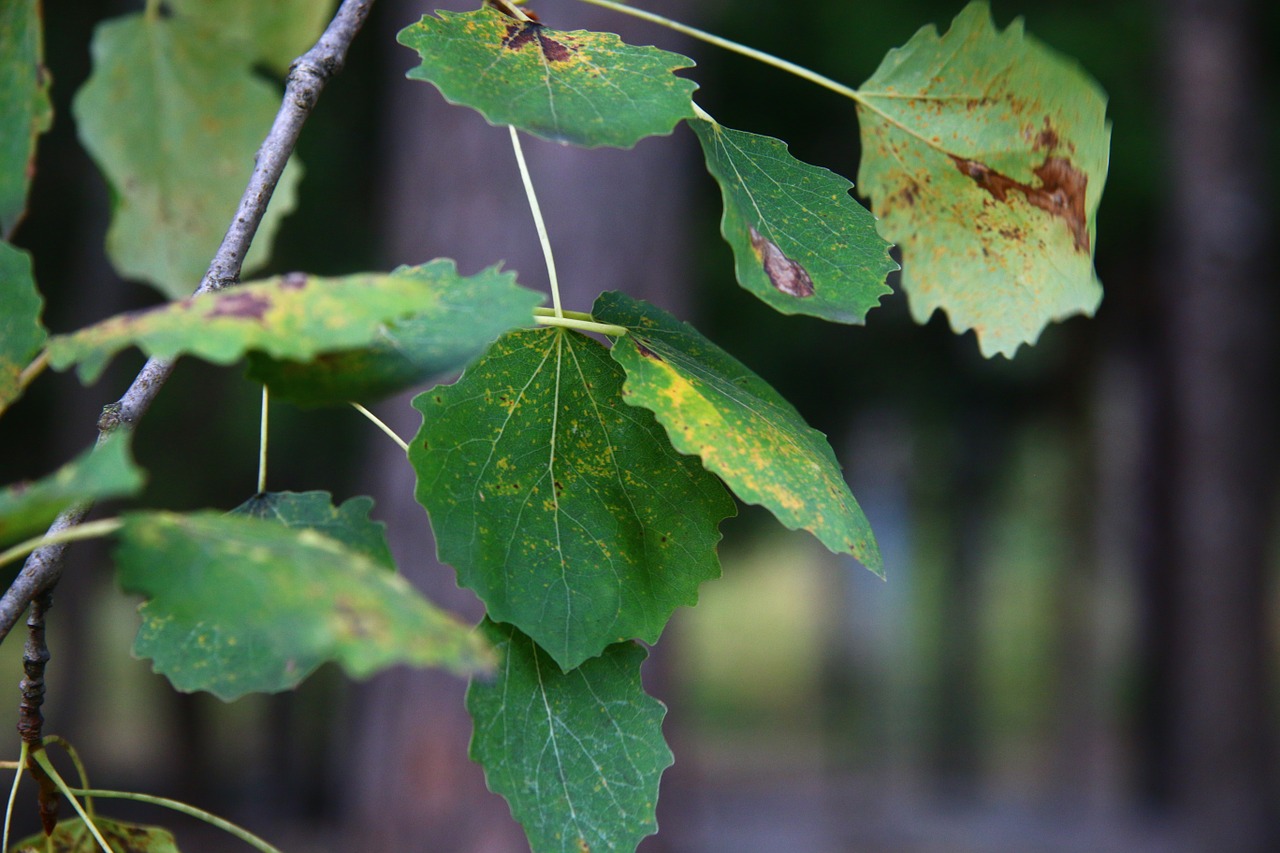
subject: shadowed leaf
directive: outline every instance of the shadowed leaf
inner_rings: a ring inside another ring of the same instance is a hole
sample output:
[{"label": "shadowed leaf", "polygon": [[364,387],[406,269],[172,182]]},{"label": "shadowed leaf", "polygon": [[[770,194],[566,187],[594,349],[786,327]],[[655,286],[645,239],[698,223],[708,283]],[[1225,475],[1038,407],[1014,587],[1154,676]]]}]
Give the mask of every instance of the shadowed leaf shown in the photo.
[{"label": "shadowed leaf", "polygon": [[208,39],[220,42],[249,64],[262,63],[281,76],[287,73],[293,60],[310,48],[323,31],[335,7],[337,0],[198,0],[168,0],[177,15],[189,19]]},{"label": "shadowed leaf", "polygon": [[322,491],[298,492],[276,492],[260,493],[234,509],[230,513],[274,522],[290,529],[310,529],[335,540],[350,549],[369,558],[377,564],[394,571],[396,566],[386,538],[385,525],[368,518],[373,505],[372,498],[362,496],[349,499],[337,507],[333,506],[331,493]]},{"label": "shadowed leaf", "polygon": [[30,257],[26,252],[0,241],[0,413],[19,397],[23,391],[20,380],[22,372],[39,352],[48,335],[40,320],[43,302],[34,282]]},{"label": "shadowed leaf", "polygon": [[36,138],[51,126],[53,114],[48,92],[50,79],[42,64],[43,60],[40,3],[35,0],[8,0],[0,4],[0,128],[4,129],[0,136],[0,238],[8,238],[25,211],[29,184],[33,173]]},{"label": "shadowed leaf", "polygon": [[[112,848],[112,853],[179,853],[174,836],[165,828],[126,823],[95,816],[93,820],[95,827]],[[53,853],[101,853],[101,847],[83,821],[79,817],[59,822],[49,840],[42,833],[20,840],[10,850],[14,853],[43,853],[47,850]]]}]

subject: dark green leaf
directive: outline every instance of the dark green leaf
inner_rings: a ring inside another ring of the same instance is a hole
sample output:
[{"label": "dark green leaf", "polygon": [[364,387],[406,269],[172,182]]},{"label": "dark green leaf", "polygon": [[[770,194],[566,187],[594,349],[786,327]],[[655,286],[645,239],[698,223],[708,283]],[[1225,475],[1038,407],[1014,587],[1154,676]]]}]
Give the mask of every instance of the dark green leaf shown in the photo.
[{"label": "dark green leaf", "polygon": [[133,464],[129,453],[128,434],[119,432],[50,475],[32,483],[14,485],[0,491],[0,548],[44,531],[60,512],[77,503],[136,495],[142,488],[145,478],[143,472]]},{"label": "dark green leaf", "polygon": [[[134,14],[101,23],[92,42],[93,74],[76,95],[73,108],[81,141],[112,185],[115,205],[107,239],[108,255],[122,275],[151,283],[171,298],[181,298],[194,292],[225,233],[253,167],[254,156],[281,105],[277,89],[252,72],[252,58],[233,55],[187,18]],[[246,271],[264,262],[281,217],[292,209],[301,169],[292,164],[282,176],[245,264]]]},{"label": "dark green leaf", "polygon": [[874,217],[848,195],[853,184],[831,172],[794,159],[780,140],[726,128],[709,120],[690,122],[703,147],[709,171],[721,186],[724,205],[721,232],[734,251],[737,279],[741,285],[783,314],[805,314],[843,323],[861,323],[883,295],[891,292],[884,280],[898,266],[888,255],[889,244],[877,233]]},{"label": "dark green leaf", "polygon": [[616,340],[611,356],[626,369],[625,401],[653,411],[678,451],[700,456],[704,465],[722,478],[736,496],[746,502],[765,506],[789,529],[808,529],[832,552],[852,554],[870,570],[882,575],[882,562],[870,526],[844,480],[837,461],[824,435],[808,426],[795,408],[759,377],[692,328],[651,305],[619,293],[605,293],[597,300],[593,314],[599,321],[629,328],[631,334]]},{"label": "dark green leaf", "polygon": [[515,628],[485,622],[485,631],[502,655],[497,678],[491,682],[473,681],[465,702],[475,724],[470,756],[484,767],[488,787],[508,800],[514,818],[524,826],[533,853],[576,851],[634,850],[641,839],[657,830],[655,814],[660,775],[674,760],[662,737],[661,724],[666,708],[643,692],[639,669],[647,653],[635,643],[619,643],[570,672],[562,673],[549,656]]},{"label": "dark green leaf", "polygon": [[20,378],[23,371],[44,345],[47,335],[40,321],[43,302],[34,282],[30,257],[27,253],[4,242],[0,242],[0,413],[22,393]]},{"label": "dark green leaf", "polygon": [[905,47],[891,51],[859,93],[863,152],[858,183],[870,194],[883,236],[902,245],[904,264],[902,279],[914,317],[922,323],[939,307],[947,312],[954,331],[975,330],[983,355],[1012,355],[1022,343],[1034,343],[1046,324],[1078,313],[1093,314],[1103,294],[1092,265],[1096,214],[1107,172],[1110,128],[1105,119],[1105,95],[1080,68],[1026,35],[1020,18],[1001,33],[994,27],[986,3],[971,3],[942,38],[931,25],[920,30]]},{"label": "dark green leaf", "polygon": [[[95,816],[92,821],[114,853],[180,853],[174,837],[168,830],[158,827],[126,823]],[[88,828],[80,818],[59,821],[49,841],[42,832],[19,841],[9,850],[13,853],[101,853],[101,848]]]},{"label": "dark green leaf", "polygon": [[0,237],[7,238],[25,211],[29,183],[33,171],[36,138],[51,126],[53,114],[48,93],[50,78],[43,66],[43,51],[39,0],[5,0],[0,6],[0,128],[5,129],[0,135]]},{"label": "dark green leaf", "polygon": [[323,31],[332,13],[336,0],[195,0],[169,0],[169,4],[176,15],[186,18],[209,39],[218,42],[247,64],[261,63],[283,76],[297,57],[309,49]]},{"label": "dark green leaf", "polygon": [[311,362],[279,361],[257,353],[250,355],[249,376],[268,385],[274,398],[310,406],[356,401],[369,402],[417,385],[430,377],[460,369],[505,330],[531,322],[533,308],[544,300],[544,295],[516,286],[514,273],[502,273],[496,266],[472,277],[460,277],[452,260],[437,260],[423,266],[398,268],[391,275],[417,279],[430,286],[430,296],[419,301],[412,316],[384,325],[366,348],[322,355]]},{"label": "dark green leaf", "polygon": [[321,491],[310,491],[301,493],[291,492],[260,493],[234,509],[232,513],[270,521],[292,529],[309,529],[335,540],[351,550],[388,569],[395,570],[396,566],[386,538],[385,525],[368,518],[374,502],[369,496],[351,498],[338,507],[333,506],[331,493]]},{"label": "dark green leaf", "polygon": [[115,352],[134,344],[150,355],[168,359],[187,353],[218,364],[228,364],[243,358],[248,351],[262,351],[279,358],[303,361],[325,352],[338,351],[366,345],[378,338],[385,323],[414,313],[421,304],[437,298],[429,282],[415,277],[367,274],[328,279],[294,274],[193,297],[148,310],[119,315],[72,334],[52,337],[48,346],[51,366],[60,370],[78,362],[78,374],[84,382],[94,382]]},{"label": "dark green leaf", "polygon": [[693,460],[675,452],[652,416],[622,403],[622,373],[597,341],[562,329],[517,330],[504,336],[455,384],[421,394],[413,403],[424,415],[424,425],[411,444],[409,458],[418,476],[417,499],[429,511],[441,558],[457,569],[461,585],[476,591],[493,619],[513,624],[535,639],[566,671],[627,637],[654,642],[676,606],[695,603],[700,582],[718,576],[718,523],[735,509],[720,483]]},{"label": "dark green leaf", "polygon": [[209,513],[151,513],[126,515],[116,559],[121,589],[147,597],[133,653],[146,658],[181,691],[206,690],[228,701],[251,692],[274,692],[293,688],[325,661],[336,660],[352,677],[363,678],[397,663],[442,667],[465,675],[490,667],[490,652],[476,633],[422,598],[402,577],[330,538],[310,530],[296,530],[257,518]]},{"label": "dark green leaf", "polygon": [[675,70],[694,66],[690,59],[652,47],[636,47],[625,44],[614,34],[580,31],[566,32],[531,23],[523,23],[490,8],[460,14],[442,11],[400,31],[398,41],[420,53],[422,64],[408,71],[408,77],[432,82],[450,102],[474,108],[494,125],[511,125],[544,138],[588,147],[605,146],[628,148],[647,136],[669,134],[678,121],[693,116],[691,96],[697,84],[673,74]]}]

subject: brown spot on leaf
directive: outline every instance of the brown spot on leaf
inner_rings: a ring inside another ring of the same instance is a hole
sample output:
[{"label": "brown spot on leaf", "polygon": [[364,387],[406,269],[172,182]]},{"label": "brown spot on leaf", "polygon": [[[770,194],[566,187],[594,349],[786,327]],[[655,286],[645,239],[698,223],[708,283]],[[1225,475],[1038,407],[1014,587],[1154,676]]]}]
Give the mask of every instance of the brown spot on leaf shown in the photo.
[{"label": "brown spot on leaf", "polygon": [[1032,172],[1039,180],[1039,186],[1034,187],[1014,180],[980,162],[951,155],[952,159],[958,169],[999,202],[1008,202],[1010,192],[1020,192],[1030,204],[1056,217],[1062,218],[1073,237],[1074,246],[1077,251],[1089,252],[1090,244],[1085,207],[1085,200],[1088,178],[1066,158],[1050,156]]},{"label": "brown spot on leaf", "polygon": [[262,320],[265,314],[270,308],[272,304],[271,300],[262,295],[248,292],[234,292],[221,297],[206,317],[212,318],[219,317],[232,317],[244,319]]},{"label": "brown spot on leaf", "polygon": [[661,357],[638,341],[638,339],[634,342],[638,352],[644,357],[653,359],[659,361],[664,361]]},{"label": "brown spot on leaf", "polygon": [[520,50],[526,45],[536,41],[545,59],[551,63],[567,61],[575,49],[545,34],[545,25],[534,22],[508,24],[506,28],[506,34],[502,40],[502,47],[514,51]]},{"label": "brown spot on leaf", "polygon": [[751,244],[773,286],[782,293],[799,298],[811,297],[816,293],[812,281],[803,266],[786,256],[778,246],[764,237],[753,227],[748,226]]}]

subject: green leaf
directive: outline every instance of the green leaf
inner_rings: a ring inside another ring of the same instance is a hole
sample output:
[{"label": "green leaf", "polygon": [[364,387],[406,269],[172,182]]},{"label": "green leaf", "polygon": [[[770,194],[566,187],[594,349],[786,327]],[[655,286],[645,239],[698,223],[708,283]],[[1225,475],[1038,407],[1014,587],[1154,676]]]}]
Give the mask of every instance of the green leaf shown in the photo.
[{"label": "green leaf", "polygon": [[140,606],[142,621],[133,654],[146,658],[181,691],[206,690],[228,701],[251,692],[274,692],[293,688],[325,661],[337,661],[351,677],[363,678],[397,663],[441,667],[467,675],[491,666],[489,651],[476,632],[426,601],[400,576],[337,541],[309,529],[290,529],[270,520],[205,512],[185,515],[159,512],[125,515],[116,557],[118,583],[125,592],[140,594],[149,599]]},{"label": "green leaf", "polygon": [[176,15],[187,18],[204,33],[205,37],[219,42],[245,60],[247,64],[262,63],[281,76],[287,73],[293,60],[309,49],[323,31],[336,5],[336,0],[209,0],[169,0],[169,5]]},{"label": "green leaf", "polygon": [[453,385],[426,392],[413,401],[425,418],[408,456],[418,476],[417,499],[429,511],[441,559],[458,569],[460,583],[480,595],[493,619],[515,625],[545,648],[566,671],[622,639],[637,638],[654,643],[676,606],[695,603],[699,583],[720,574],[716,548],[719,522],[735,509],[720,483],[693,460],[676,453],[651,415],[625,405],[621,396],[622,373],[599,343],[583,335],[556,328],[514,331],[504,336]]},{"label": "green leaf", "polygon": [[[167,295],[176,299],[194,292],[225,233],[253,167],[255,154],[278,110],[281,98],[276,88],[251,72],[252,57],[229,55],[224,46],[186,18],[134,14],[99,24],[92,45],[93,73],[75,97],[73,109],[82,143],[101,169],[113,189],[114,210],[107,238],[108,255],[122,275],[151,283]],[[246,271],[265,262],[279,219],[293,208],[300,169],[292,162],[281,178],[245,264]]]},{"label": "green leaf", "polygon": [[51,126],[53,115],[49,94],[50,77],[44,68],[40,5],[39,0],[7,0],[0,4],[0,126],[5,129],[0,135],[0,237],[8,237],[25,211],[29,184],[34,166],[36,138]]},{"label": "green leaf", "polygon": [[762,379],[691,327],[652,305],[618,293],[604,293],[595,304],[593,315],[599,321],[626,327],[631,333],[615,341],[611,355],[625,370],[624,400],[654,412],[677,450],[699,456],[706,468],[720,476],[739,499],[768,508],[787,528],[809,530],[832,552],[851,554],[870,570],[883,575],[882,561],[869,524],[845,482],[838,463],[824,435],[808,426],[795,408]]},{"label": "green leaf", "polygon": [[397,268],[392,276],[417,279],[429,286],[430,296],[419,301],[412,316],[383,325],[369,345],[361,349],[326,354],[309,362],[279,361],[257,353],[249,355],[249,376],[268,385],[273,397],[308,406],[375,400],[417,385],[430,377],[459,369],[483,351],[500,333],[531,322],[533,308],[544,300],[544,295],[516,286],[514,275],[493,267],[471,277],[460,276],[452,260],[436,260],[422,266]]},{"label": "green leaf", "polygon": [[362,496],[349,499],[338,507],[333,506],[331,493],[321,491],[260,493],[234,509],[230,513],[274,522],[290,529],[309,529],[328,537],[379,565],[394,571],[396,566],[386,538],[385,524],[369,519],[369,513],[373,506],[373,498]]},{"label": "green leaf", "polygon": [[276,357],[304,361],[322,353],[362,347],[377,339],[385,323],[414,313],[422,303],[436,299],[431,282],[419,278],[379,274],[360,274],[331,279],[292,274],[193,297],[147,310],[119,315],[71,334],[51,337],[48,346],[50,365],[59,370],[78,363],[78,374],[84,383],[95,381],[115,353],[134,344],[149,355],[169,359],[187,353],[217,364],[232,364],[250,351],[261,351]]},{"label": "green leaf", "polygon": [[47,334],[40,320],[43,302],[34,281],[30,256],[26,252],[0,241],[0,413],[23,393],[21,374],[44,345]]},{"label": "green leaf", "polygon": [[[172,834],[165,828],[121,822],[94,815],[93,822],[114,853],[180,853]],[[101,848],[83,821],[79,817],[58,822],[48,842],[42,832],[19,841],[10,849],[11,853],[43,853],[47,850],[57,853],[100,853]]]},{"label": "green leaf", "polygon": [[780,140],[727,128],[701,118],[690,123],[702,146],[709,171],[721,187],[724,206],[721,233],[733,249],[738,283],[783,314],[807,314],[842,323],[862,323],[866,315],[890,289],[885,284],[886,275],[899,267],[888,255],[889,244],[877,233],[874,217],[848,194],[853,184],[832,172],[794,159]]},{"label": "green leaf", "polygon": [[484,767],[488,787],[508,800],[513,817],[524,826],[533,853],[572,851],[634,850],[641,839],[657,830],[655,814],[660,775],[674,760],[661,735],[664,705],[643,693],[639,669],[647,653],[634,643],[619,643],[570,672],[562,673],[546,653],[513,627],[486,622],[483,628],[502,656],[496,680],[472,682],[465,702],[475,724],[470,756]]},{"label": "green leaf", "polygon": [[674,76],[673,71],[694,66],[688,58],[654,48],[629,46],[613,34],[584,31],[561,32],[536,23],[523,23],[490,8],[464,13],[438,12],[439,17],[426,16],[398,33],[398,42],[419,52],[423,62],[406,76],[434,83],[448,101],[476,109],[493,125],[511,125],[546,139],[588,147],[605,146],[628,148],[647,136],[669,134],[677,122],[693,115],[691,96],[697,85],[693,81]]},{"label": "green leaf", "polygon": [[35,482],[16,485],[0,490],[0,548],[44,531],[60,512],[77,503],[137,495],[141,491],[145,478],[143,471],[135,466],[129,454],[128,434],[120,432],[111,436],[96,448],[86,451],[54,473]]},{"label": "green leaf", "polygon": [[1107,174],[1110,128],[1105,119],[1105,94],[1080,68],[1024,34],[1021,18],[1001,32],[994,27],[986,3],[971,3],[942,38],[931,25],[922,29],[902,48],[891,51],[859,92],[863,152],[858,183],[870,195],[882,235],[903,246],[903,282],[915,320],[922,323],[938,308],[945,310],[956,333],[974,328],[983,354],[1012,356],[1021,343],[1034,343],[1047,323],[1095,310],[1103,293],[1093,268],[1095,216]]}]

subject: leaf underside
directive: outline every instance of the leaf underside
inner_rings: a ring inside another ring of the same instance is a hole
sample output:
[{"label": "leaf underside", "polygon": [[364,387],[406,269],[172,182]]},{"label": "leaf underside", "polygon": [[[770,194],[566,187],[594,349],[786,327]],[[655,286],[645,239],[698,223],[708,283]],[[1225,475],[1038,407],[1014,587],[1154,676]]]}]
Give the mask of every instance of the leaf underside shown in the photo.
[{"label": "leaf underside", "polygon": [[513,817],[524,826],[532,853],[561,853],[581,851],[633,850],[642,838],[657,831],[655,812],[660,776],[674,760],[662,737],[661,724],[666,708],[643,692],[639,669],[647,653],[634,642],[611,645],[602,655],[565,674],[538,645],[512,627],[485,622],[484,629],[502,657],[493,681],[472,681],[465,703],[475,725],[470,756],[484,767],[488,787],[508,800]]},{"label": "leaf underside", "polygon": [[5,129],[0,135],[0,238],[7,239],[25,212],[29,185],[34,169],[36,138],[51,126],[53,115],[49,94],[50,77],[43,67],[43,52],[40,5],[36,0],[8,0],[0,5],[0,127]]},{"label": "leaf underside", "polygon": [[117,579],[123,591],[145,596],[134,654],[146,658],[181,691],[205,690],[229,701],[251,692],[276,692],[294,687],[325,661],[336,661],[353,678],[364,678],[395,663],[440,667],[465,675],[490,668],[490,652],[474,631],[428,603],[400,576],[337,541],[308,529],[293,529],[259,518],[211,513],[176,514],[159,512],[127,514],[116,553]]},{"label": "leaf underside", "polygon": [[902,284],[917,322],[924,322],[938,308],[945,310],[955,331],[975,330],[983,354],[1012,356],[1021,343],[1034,343],[1047,323],[1095,310],[1103,293],[1093,268],[1095,217],[1107,172],[1110,128],[1105,119],[1105,95],[1080,68],[1024,34],[1020,18],[1002,32],[995,28],[985,2],[966,6],[942,38],[932,26],[923,28],[903,47],[892,51],[860,90],[859,114],[863,152],[858,179],[861,189],[870,195],[882,235],[903,247]]},{"label": "leaf underside", "polygon": [[0,413],[19,397],[22,391],[20,380],[22,372],[37,354],[45,342],[47,334],[40,320],[44,303],[34,281],[30,256],[26,252],[0,241]]},{"label": "leaf underside", "polygon": [[[112,853],[180,853],[173,835],[165,828],[127,823],[95,816],[92,822],[112,849]],[[78,818],[59,821],[48,840],[42,832],[19,841],[10,849],[16,853],[50,850],[54,853],[99,853],[102,849],[82,819]]]},{"label": "leaf underside", "polygon": [[898,266],[888,255],[889,245],[877,232],[874,217],[848,194],[853,184],[832,172],[794,159],[780,140],[732,129],[701,119],[690,122],[702,146],[708,170],[721,187],[724,209],[720,231],[734,251],[737,279],[740,285],[782,313],[810,315],[841,323],[862,323],[866,315],[889,290],[884,278]]},{"label": "leaf underside", "polygon": [[337,0],[209,0],[169,0],[168,4],[179,17],[187,18],[194,27],[202,31],[205,38],[218,42],[235,56],[244,58],[250,63],[262,63],[279,75],[285,75],[294,59],[309,49],[325,28]]},{"label": "leaf underside", "polygon": [[624,400],[654,412],[677,450],[700,457],[707,469],[717,474],[740,500],[764,506],[788,528],[809,530],[832,552],[852,555],[875,574],[883,574],[882,561],[869,524],[845,482],[838,463],[824,435],[808,426],[793,406],[754,373],[689,326],[654,306],[612,291],[599,296],[592,313],[600,321],[625,327],[631,333],[616,340],[610,354],[625,370]]},{"label": "leaf underside", "polygon": [[635,637],[654,643],[676,606],[695,604],[699,583],[718,576],[718,524],[736,509],[720,483],[693,460],[676,452],[653,417],[622,402],[622,373],[599,342],[573,331],[549,328],[513,331],[499,339],[455,384],[428,391],[413,401],[425,418],[408,456],[418,478],[416,496],[430,516],[441,559],[457,569],[460,584],[477,592],[493,619],[518,626],[568,671],[618,641]]},{"label": "leaf underside", "polygon": [[673,71],[694,66],[688,58],[654,48],[626,45],[614,34],[583,31],[561,32],[538,24],[520,22],[490,7],[462,14],[442,11],[400,31],[398,42],[417,51],[423,61],[406,76],[433,83],[449,102],[477,109],[493,125],[510,125],[548,140],[588,147],[607,146],[628,148],[647,136],[669,134],[677,122],[693,115],[691,96],[697,86],[693,81],[675,76]]},{"label": "leaf underside", "polygon": [[322,491],[303,492],[271,492],[257,494],[230,512],[232,513],[273,522],[287,528],[313,530],[370,559],[376,564],[393,571],[397,568],[386,537],[385,524],[373,520],[368,516],[373,506],[372,498],[364,496],[351,498],[335,507],[330,493]]}]

